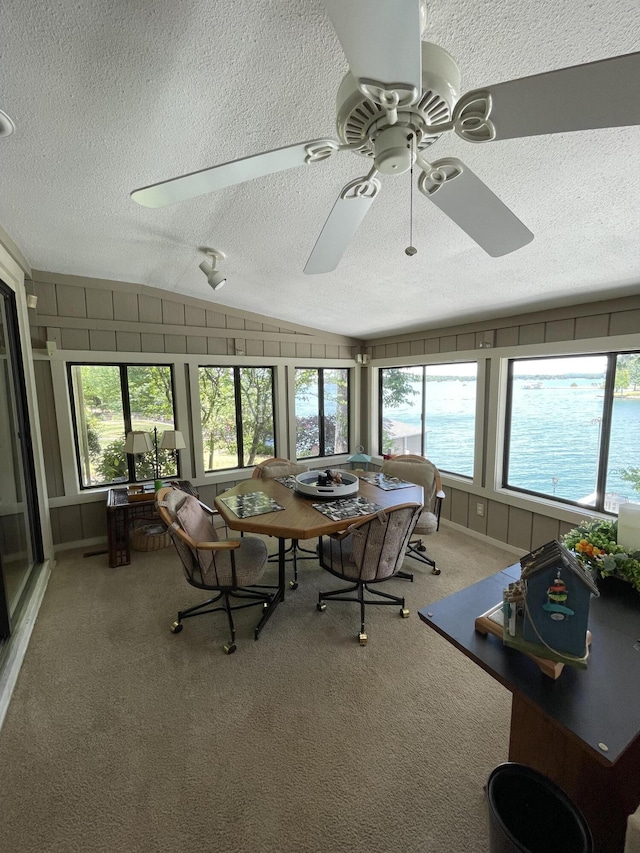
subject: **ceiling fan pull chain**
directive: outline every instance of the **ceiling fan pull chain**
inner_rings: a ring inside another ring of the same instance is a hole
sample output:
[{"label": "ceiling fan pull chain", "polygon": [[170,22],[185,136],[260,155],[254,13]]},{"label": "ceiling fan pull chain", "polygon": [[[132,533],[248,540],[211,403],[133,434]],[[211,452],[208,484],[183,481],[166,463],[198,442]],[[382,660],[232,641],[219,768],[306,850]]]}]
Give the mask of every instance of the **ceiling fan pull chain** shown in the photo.
[{"label": "ceiling fan pull chain", "polygon": [[[409,256],[413,256],[417,254],[417,250],[413,245],[413,164],[410,170],[410,238],[409,245],[405,250],[405,254]],[[413,134],[410,136],[412,151],[415,149],[415,137]]]}]

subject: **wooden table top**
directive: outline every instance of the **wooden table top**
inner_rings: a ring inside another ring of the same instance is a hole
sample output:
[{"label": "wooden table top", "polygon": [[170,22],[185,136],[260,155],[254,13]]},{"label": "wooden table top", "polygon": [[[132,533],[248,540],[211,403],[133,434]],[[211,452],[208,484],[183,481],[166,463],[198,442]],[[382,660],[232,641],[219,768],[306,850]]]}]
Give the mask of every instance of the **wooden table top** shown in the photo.
[{"label": "wooden table top", "polygon": [[[274,479],[250,479],[238,485],[215,498],[215,505],[228,526],[234,530],[258,533],[285,539],[309,539],[343,530],[349,525],[361,517],[345,520],[333,521],[312,507],[312,503],[321,503],[323,500],[303,496]],[[273,512],[241,519],[221,501],[221,497],[227,497],[260,491],[277,501],[285,509]],[[412,502],[423,503],[423,490],[421,486],[387,491],[361,480],[358,496],[363,497],[385,508]]]}]

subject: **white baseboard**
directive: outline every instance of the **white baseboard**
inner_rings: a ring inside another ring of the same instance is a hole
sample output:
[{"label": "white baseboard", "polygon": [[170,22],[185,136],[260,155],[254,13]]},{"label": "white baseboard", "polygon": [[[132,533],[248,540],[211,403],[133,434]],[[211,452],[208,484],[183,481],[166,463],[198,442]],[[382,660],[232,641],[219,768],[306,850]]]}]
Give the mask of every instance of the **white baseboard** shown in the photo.
[{"label": "white baseboard", "polygon": [[454,529],[471,537],[484,542],[489,545],[508,551],[519,557],[523,556],[529,552],[493,538],[481,533],[443,518],[441,518],[440,525]]}]

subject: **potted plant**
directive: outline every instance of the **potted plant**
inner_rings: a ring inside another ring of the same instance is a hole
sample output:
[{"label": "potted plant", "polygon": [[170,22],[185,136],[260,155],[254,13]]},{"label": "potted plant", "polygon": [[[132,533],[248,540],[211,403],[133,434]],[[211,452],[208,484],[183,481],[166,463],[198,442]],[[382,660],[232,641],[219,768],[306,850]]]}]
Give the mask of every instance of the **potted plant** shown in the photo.
[{"label": "potted plant", "polygon": [[581,563],[596,576],[604,577],[615,576],[627,581],[640,593],[640,551],[628,553],[617,541],[617,520],[585,520],[562,537],[562,543],[573,552]]}]

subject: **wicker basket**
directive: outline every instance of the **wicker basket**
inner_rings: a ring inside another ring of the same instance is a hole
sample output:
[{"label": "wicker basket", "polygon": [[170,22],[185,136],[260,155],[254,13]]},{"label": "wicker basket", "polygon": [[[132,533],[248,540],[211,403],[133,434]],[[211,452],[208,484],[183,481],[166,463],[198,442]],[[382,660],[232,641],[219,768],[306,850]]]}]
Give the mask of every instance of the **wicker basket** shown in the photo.
[{"label": "wicker basket", "polygon": [[138,551],[154,551],[163,549],[167,547],[171,544],[171,540],[169,532],[163,529],[161,524],[156,521],[140,521],[134,526],[131,537],[131,549]]}]

